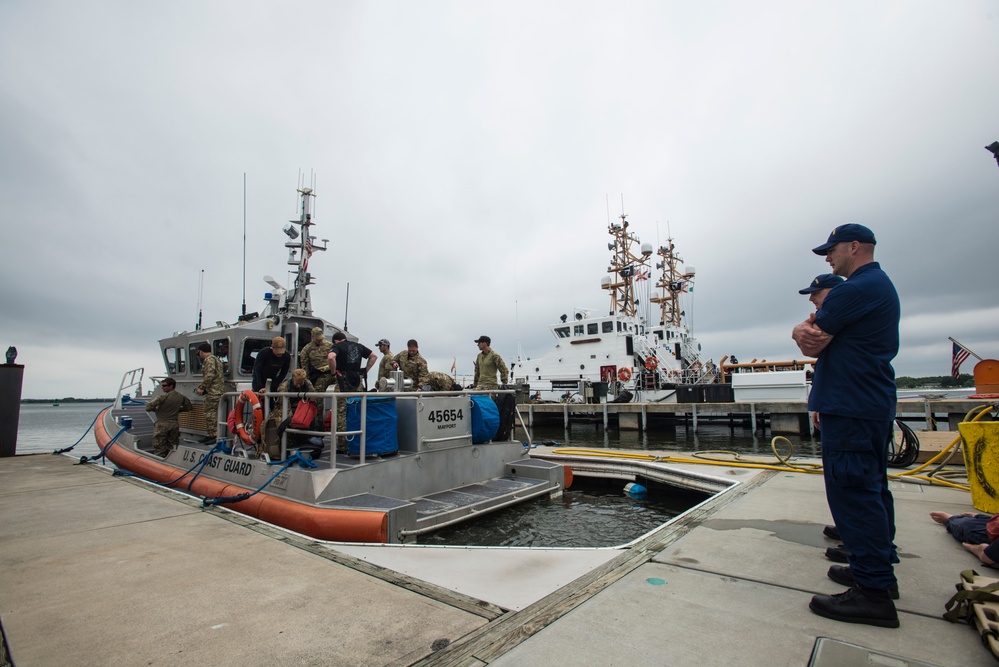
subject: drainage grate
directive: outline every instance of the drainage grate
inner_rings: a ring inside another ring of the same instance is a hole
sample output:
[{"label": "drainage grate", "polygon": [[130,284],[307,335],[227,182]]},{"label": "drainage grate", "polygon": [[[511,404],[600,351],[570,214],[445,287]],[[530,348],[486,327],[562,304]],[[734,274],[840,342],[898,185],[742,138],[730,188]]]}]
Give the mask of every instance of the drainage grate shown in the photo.
[{"label": "drainage grate", "polygon": [[857,645],[844,642],[826,637],[818,637],[815,643],[808,667],[941,667],[933,663],[900,657],[884,653]]}]

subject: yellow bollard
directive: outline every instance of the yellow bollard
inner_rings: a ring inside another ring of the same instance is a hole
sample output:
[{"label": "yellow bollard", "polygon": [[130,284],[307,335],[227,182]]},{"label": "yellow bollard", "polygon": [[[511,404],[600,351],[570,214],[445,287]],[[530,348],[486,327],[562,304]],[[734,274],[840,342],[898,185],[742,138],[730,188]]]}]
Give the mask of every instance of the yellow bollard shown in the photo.
[{"label": "yellow bollard", "polygon": [[970,486],[973,506],[981,512],[995,513],[999,511],[999,422],[961,422],[958,427],[965,444],[964,451],[965,464]]}]

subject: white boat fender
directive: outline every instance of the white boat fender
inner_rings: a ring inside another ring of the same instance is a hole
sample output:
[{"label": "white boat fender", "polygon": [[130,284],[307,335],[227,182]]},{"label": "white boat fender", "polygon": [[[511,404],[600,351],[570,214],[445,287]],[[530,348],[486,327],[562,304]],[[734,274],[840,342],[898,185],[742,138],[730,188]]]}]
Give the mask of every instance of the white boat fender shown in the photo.
[{"label": "white boat fender", "polygon": [[631,497],[636,498],[645,498],[648,489],[642,485],[635,483],[628,483],[624,488],[624,492]]}]

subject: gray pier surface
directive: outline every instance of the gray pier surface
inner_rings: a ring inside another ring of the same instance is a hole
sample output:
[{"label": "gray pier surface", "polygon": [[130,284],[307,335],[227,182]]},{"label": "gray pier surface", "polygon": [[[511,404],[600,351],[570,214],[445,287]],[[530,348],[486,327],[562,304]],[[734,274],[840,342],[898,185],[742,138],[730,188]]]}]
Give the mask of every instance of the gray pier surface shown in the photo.
[{"label": "gray pier surface", "polygon": [[931,510],[970,511],[970,494],[956,489],[893,482],[898,528],[901,629],[894,630],[840,623],[812,615],[807,607],[811,594],[839,592],[843,588],[826,578],[825,548],[834,544],[820,533],[829,519],[821,475],[712,466],[707,474],[742,482],[625,549],[479,549],[321,544],[218,508],[203,510],[198,501],[59,456],[33,455],[0,459],[0,616],[15,667],[66,665],[548,665],[807,665],[818,637],[847,643],[824,665],[995,665],[974,629],[940,618],[963,569],[992,574],[927,516]]}]

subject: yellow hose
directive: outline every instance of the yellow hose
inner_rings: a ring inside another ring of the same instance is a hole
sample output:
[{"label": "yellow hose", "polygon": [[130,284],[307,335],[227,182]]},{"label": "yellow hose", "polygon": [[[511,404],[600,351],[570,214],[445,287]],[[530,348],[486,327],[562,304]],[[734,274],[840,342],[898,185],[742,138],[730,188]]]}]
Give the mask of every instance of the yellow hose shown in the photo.
[{"label": "yellow hose", "polygon": [[[950,451],[962,442],[962,437],[959,433],[950,444],[929,460],[916,468],[912,470],[888,476],[897,481],[908,481],[908,479],[915,479],[971,492],[970,486],[955,483],[934,477],[934,475],[943,473],[939,468],[928,475],[919,475],[920,472],[944,458],[946,454],[948,461],[951,455]],[[977,422],[994,409],[991,404],[972,409],[966,415],[964,421]],[[975,416],[969,420],[972,414],[977,412]]]}]

